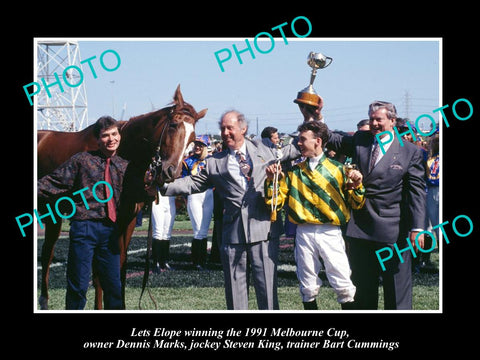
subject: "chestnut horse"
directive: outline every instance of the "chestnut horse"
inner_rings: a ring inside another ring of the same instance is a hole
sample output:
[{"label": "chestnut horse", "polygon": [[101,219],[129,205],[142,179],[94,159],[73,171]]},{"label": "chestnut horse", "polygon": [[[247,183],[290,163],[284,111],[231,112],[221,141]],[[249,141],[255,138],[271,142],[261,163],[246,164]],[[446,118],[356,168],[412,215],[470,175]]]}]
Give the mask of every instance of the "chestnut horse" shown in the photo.
[{"label": "chestnut horse", "polygon": [[[206,115],[207,109],[198,112],[189,104],[184,101],[179,85],[174,95],[174,100],[171,106],[149,113],[132,118],[128,121],[118,121],[121,138],[118,155],[130,161],[125,174],[117,222],[120,232],[120,260],[123,302],[125,309],[125,289],[127,250],[135,226],[136,216],[147,200],[151,201],[146,194],[144,179],[145,173],[149,168],[156,173],[156,181],[170,182],[180,176],[183,157],[186,148],[195,138],[194,130],[196,122]],[[93,125],[78,132],[62,132],[39,130],[37,135],[38,171],[38,179],[48,174],[76,153],[84,151],[90,151],[98,149],[97,141],[93,134]],[[41,282],[41,294],[39,299],[40,309],[48,309],[48,293],[49,267],[53,258],[55,244],[60,234],[61,220],[56,223],[48,220],[45,224],[45,239],[41,254],[42,275]],[[102,309],[102,290],[93,268],[93,276],[95,288],[95,309]],[[37,206],[40,211],[45,208],[46,204],[41,204],[40,199]]]}]

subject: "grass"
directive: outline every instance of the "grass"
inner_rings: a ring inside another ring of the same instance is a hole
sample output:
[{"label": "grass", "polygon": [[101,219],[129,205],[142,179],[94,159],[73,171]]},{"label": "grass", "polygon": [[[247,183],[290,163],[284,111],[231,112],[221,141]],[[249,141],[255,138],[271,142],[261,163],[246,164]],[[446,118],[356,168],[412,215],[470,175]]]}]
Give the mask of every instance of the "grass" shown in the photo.
[{"label": "grass", "polygon": [[[174,227],[174,235],[171,242],[171,264],[175,270],[157,274],[151,274],[149,278],[149,289],[157,304],[157,310],[226,310],[224,288],[223,272],[220,264],[208,264],[208,271],[198,271],[193,269],[190,262],[190,250],[191,236],[188,232],[191,228],[189,221],[176,221]],[[143,226],[136,229],[130,245],[127,266],[126,310],[139,310],[139,301],[145,264],[146,232],[148,222],[144,222]],[[280,310],[302,310],[303,308],[299,293],[293,256],[293,240],[282,238],[279,256],[278,287]],[[68,234],[63,233],[56,246],[55,255],[50,273],[49,310],[64,310],[66,281],[65,276],[68,247]],[[414,274],[413,300],[414,310],[437,310],[439,306],[439,278],[437,272],[432,274],[420,273]],[[341,310],[334,292],[325,279],[317,300],[320,310]],[[142,299],[142,310],[156,310],[146,291]],[[94,288],[88,290],[86,310],[93,310]],[[249,310],[257,310],[254,288],[250,287]],[[438,253],[436,249],[432,254],[432,262],[438,267]],[[379,309],[383,309],[383,294],[380,286]],[[39,257],[43,238],[39,237],[37,247]],[[39,289],[41,270],[37,270]],[[64,230],[68,231],[68,225],[64,225]]]}]

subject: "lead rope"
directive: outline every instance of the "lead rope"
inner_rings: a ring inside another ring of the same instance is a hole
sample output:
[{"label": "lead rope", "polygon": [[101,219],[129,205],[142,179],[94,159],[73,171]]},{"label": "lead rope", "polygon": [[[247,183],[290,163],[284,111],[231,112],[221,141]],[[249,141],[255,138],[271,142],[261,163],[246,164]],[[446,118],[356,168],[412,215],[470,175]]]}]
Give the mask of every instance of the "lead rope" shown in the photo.
[{"label": "lead rope", "polygon": [[[143,276],[141,293],[139,299],[138,306],[141,311],[142,309],[141,302],[145,289],[147,289],[150,298],[155,306],[155,310],[159,309],[158,308],[157,304],[151,292],[150,287],[147,287],[149,275],[149,267],[152,248],[153,233],[152,224],[152,209],[150,209],[149,226],[148,230],[147,245],[147,250],[145,263],[144,276]],[[147,170],[148,173],[153,174],[153,181],[157,178],[157,170],[162,164],[160,152],[161,145],[165,131],[170,122],[169,120],[165,125],[162,131],[158,145],[155,151],[155,155]],[[160,195],[157,189],[157,195],[155,201],[159,202],[158,201]]]},{"label": "lead rope", "polygon": [[138,304],[139,310],[143,310],[142,305],[141,307],[141,302],[145,289],[147,289],[150,298],[155,306],[155,310],[159,309],[158,308],[157,304],[151,292],[150,287],[147,287],[148,280],[149,274],[149,267],[151,254],[153,234],[152,223],[152,211],[150,208],[149,226],[148,230],[147,245],[147,249],[145,266],[143,279],[142,284],[142,288]]}]

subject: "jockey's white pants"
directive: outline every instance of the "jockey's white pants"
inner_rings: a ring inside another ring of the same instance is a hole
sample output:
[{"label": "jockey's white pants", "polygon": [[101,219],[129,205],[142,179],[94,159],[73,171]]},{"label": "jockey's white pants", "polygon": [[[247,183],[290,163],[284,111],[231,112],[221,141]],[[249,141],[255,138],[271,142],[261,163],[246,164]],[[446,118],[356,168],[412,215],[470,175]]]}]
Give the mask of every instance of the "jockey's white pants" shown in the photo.
[{"label": "jockey's white pants", "polygon": [[151,209],[152,213],[152,238],[159,240],[170,240],[175,218],[176,214],[175,197],[173,196],[162,196],[158,194],[159,198],[158,205],[153,200]]},{"label": "jockey's white pants", "polygon": [[295,243],[295,257],[297,268],[297,275],[300,285],[300,292],[303,302],[309,302],[314,300],[318,294],[322,282],[318,275],[322,267],[320,256],[324,263],[327,279],[337,295],[337,300],[340,304],[353,301],[356,289],[350,278],[351,271],[345,249],[345,243],[339,226],[328,224],[299,224],[297,227]]},{"label": "jockey's white pants", "polygon": [[188,195],[187,208],[188,213],[190,218],[193,230],[193,238],[199,240],[207,238],[209,226],[212,219],[214,204],[213,193],[213,189],[207,189],[205,192]]}]

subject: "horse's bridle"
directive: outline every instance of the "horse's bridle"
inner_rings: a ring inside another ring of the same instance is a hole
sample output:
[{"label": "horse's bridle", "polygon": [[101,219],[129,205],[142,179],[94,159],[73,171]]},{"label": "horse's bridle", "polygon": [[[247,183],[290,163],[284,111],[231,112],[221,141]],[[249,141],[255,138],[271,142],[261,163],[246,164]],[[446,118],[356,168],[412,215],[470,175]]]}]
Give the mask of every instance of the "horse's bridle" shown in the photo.
[{"label": "horse's bridle", "polygon": [[166,121],[161,133],[152,161],[149,165],[147,169],[147,174],[152,175],[151,182],[147,185],[151,186],[157,178],[158,171],[162,166],[162,159],[160,153],[164,135],[167,128],[171,125],[172,121],[178,122],[183,121],[184,117],[189,117],[193,119],[195,118],[187,109],[183,108],[176,110],[176,104],[170,110],[169,114],[168,121]]},{"label": "horse's bridle", "polygon": [[[157,178],[157,173],[162,165],[161,153],[160,155],[162,141],[165,134],[165,130],[170,126],[173,120],[178,121],[182,120],[186,116],[194,118],[191,113],[183,109],[179,111],[175,111],[175,105],[170,110],[168,122],[166,121],[161,133],[158,144],[155,150],[155,154],[145,174],[153,175],[150,183],[147,183],[147,176],[144,179],[146,186],[152,186],[155,182]],[[149,272],[149,266],[151,254],[153,236],[152,221],[152,211],[150,211],[149,227],[147,241],[147,250],[144,274],[142,282],[142,287],[138,305],[139,309],[142,310],[141,301],[148,282]],[[157,310],[157,304],[148,287],[148,293],[155,306]],[[158,195],[157,197],[156,196],[158,202]]]},{"label": "horse's bridle", "polygon": [[152,180],[150,184],[149,185],[155,181],[157,177],[158,168],[159,169],[160,169],[162,165],[162,161],[160,153],[161,145],[162,143],[165,130],[170,124],[170,119],[165,125],[162,130],[160,138],[157,147],[156,146],[154,157],[153,157],[151,162],[148,167],[147,172],[150,175],[152,175]]}]

